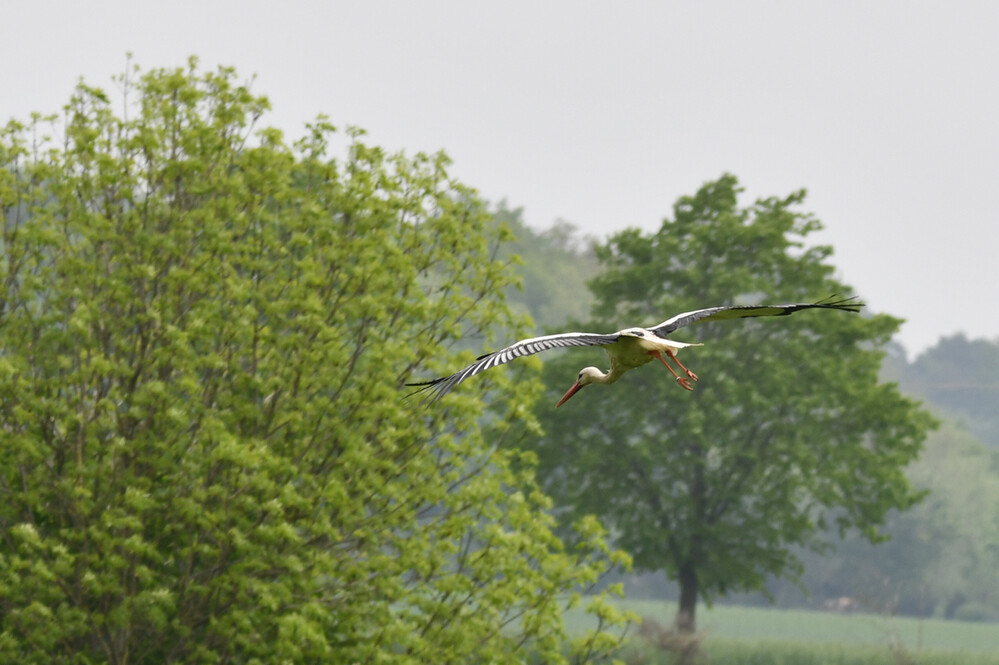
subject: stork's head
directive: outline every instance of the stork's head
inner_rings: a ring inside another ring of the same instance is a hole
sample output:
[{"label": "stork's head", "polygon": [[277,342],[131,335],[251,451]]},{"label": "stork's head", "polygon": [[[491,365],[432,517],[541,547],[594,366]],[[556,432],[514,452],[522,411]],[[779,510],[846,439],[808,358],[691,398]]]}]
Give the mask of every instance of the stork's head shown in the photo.
[{"label": "stork's head", "polygon": [[559,401],[556,405],[557,408],[567,401],[579,390],[583,387],[592,383],[601,383],[606,376],[602,371],[595,367],[584,367],[579,373],[576,381]]}]

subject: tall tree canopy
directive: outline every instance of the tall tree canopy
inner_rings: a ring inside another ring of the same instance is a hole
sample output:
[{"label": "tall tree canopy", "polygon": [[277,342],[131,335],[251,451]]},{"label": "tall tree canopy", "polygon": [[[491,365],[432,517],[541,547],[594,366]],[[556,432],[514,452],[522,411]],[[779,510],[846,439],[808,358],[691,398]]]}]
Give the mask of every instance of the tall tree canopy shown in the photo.
[{"label": "tall tree canopy", "polygon": [[[401,400],[400,380],[421,365],[435,371],[461,362],[449,348],[455,339],[518,323],[498,295],[512,275],[493,253],[500,239],[475,193],[448,177],[444,155],[392,156],[320,120],[291,148],[276,129],[254,129],[268,105],[225,69],[201,73],[193,60],[188,68],[122,76],[125,114],[116,115],[106,93],[81,84],[59,122],[8,123],[0,135],[0,496],[0,659],[5,662],[124,663],[193,662],[520,662],[525,641],[549,663],[582,656],[610,643],[606,634],[590,634],[564,652],[560,596],[594,581],[610,555],[598,525],[582,521],[583,546],[569,550],[555,537],[548,503],[511,447],[498,445],[506,424],[526,417],[537,380],[524,376],[525,391],[512,391],[501,373],[485,377],[432,413]],[[479,426],[485,390],[496,413],[491,431]]]},{"label": "tall tree canopy", "polygon": [[[678,625],[693,630],[697,598],[711,599],[726,592],[761,588],[766,576],[799,573],[792,545],[820,546],[815,537],[829,520],[843,531],[855,527],[874,540],[888,510],[912,505],[917,499],[903,472],[917,454],[931,419],[892,385],[879,383],[880,350],[901,323],[891,316],[808,311],[785,318],[713,322],[682,330],[676,339],[706,344],[683,352],[683,360],[701,379],[688,394],[657,363],[628,374],[615,387],[586,389],[556,412],[551,406],[583,364],[599,364],[596,349],[589,363],[582,352],[567,353],[544,366],[549,401],[538,405],[546,435],[535,442],[544,488],[573,514],[597,514],[613,530],[618,544],[633,555],[637,569],[664,570],[681,585]],[[830,247],[806,245],[804,238],[821,227],[816,218],[798,211],[804,192],[740,207],[738,181],[728,174],[675,204],[674,217],[653,234],[630,229],[616,234],[597,251],[606,269],[590,283],[596,298],[595,320],[578,324],[578,330],[611,331],[631,325],[652,325],[675,313],[714,305],[812,301],[853,291],[833,277]]]}]

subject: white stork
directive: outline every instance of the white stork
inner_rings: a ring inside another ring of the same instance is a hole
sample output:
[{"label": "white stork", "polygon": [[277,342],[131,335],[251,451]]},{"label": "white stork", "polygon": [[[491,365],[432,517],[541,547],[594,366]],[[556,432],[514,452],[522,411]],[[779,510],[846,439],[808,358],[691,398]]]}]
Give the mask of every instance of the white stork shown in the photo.
[{"label": "white stork", "polygon": [[[460,371],[448,376],[404,385],[420,387],[413,394],[429,390],[428,399],[432,404],[464,380],[492,367],[506,363],[515,358],[536,354],[551,349],[575,346],[603,346],[610,360],[610,371],[605,373],[595,367],[584,367],[579,373],[576,381],[556,405],[557,409],[584,386],[595,383],[608,384],[616,382],[625,372],[657,359],[665,365],[684,389],[693,390],[690,380],[697,381],[699,377],[677,360],[676,351],[691,346],[702,346],[667,339],[667,335],[683,327],[696,323],[726,319],[789,315],[800,310],[816,308],[838,310],[857,313],[864,304],[856,302],[854,297],[835,301],[831,298],[819,302],[776,305],[734,306],[717,306],[678,314],[651,328],[632,327],[609,334],[578,332],[568,332],[525,339],[499,350],[481,356]],[[687,376],[680,376],[661,354],[666,354]]]}]

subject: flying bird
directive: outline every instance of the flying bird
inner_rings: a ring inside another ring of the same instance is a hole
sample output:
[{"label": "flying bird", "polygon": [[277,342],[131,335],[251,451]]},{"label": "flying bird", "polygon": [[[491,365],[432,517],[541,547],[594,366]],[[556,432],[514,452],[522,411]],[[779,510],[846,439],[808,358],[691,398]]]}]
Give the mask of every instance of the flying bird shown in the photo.
[{"label": "flying bird", "polygon": [[[552,349],[579,346],[602,346],[610,359],[610,370],[606,373],[595,367],[584,367],[579,373],[576,381],[556,404],[557,409],[583,387],[594,383],[609,384],[616,382],[626,372],[657,359],[663,363],[684,389],[693,390],[690,380],[697,381],[699,377],[677,360],[676,352],[686,347],[703,345],[670,340],[667,336],[680,328],[697,323],[729,319],[774,316],[786,316],[805,309],[830,309],[856,313],[865,305],[855,301],[855,297],[834,301],[835,296],[819,302],[776,305],[723,306],[711,307],[678,314],[651,328],[632,327],[608,334],[581,332],[566,332],[520,340],[502,349],[480,356],[473,362],[456,373],[427,381],[404,384],[418,388],[411,396],[428,390],[427,400],[432,404],[463,381],[481,372],[519,357],[532,355]],[[673,361],[685,375],[678,374],[662,354]]]}]

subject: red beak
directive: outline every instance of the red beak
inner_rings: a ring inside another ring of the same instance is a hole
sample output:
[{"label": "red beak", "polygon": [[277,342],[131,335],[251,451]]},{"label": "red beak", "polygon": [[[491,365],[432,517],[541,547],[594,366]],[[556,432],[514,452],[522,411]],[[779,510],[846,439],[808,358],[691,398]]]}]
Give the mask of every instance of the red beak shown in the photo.
[{"label": "red beak", "polygon": [[564,395],[558,402],[556,405],[556,409],[559,407],[567,401],[579,390],[584,387],[577,381]]}]

